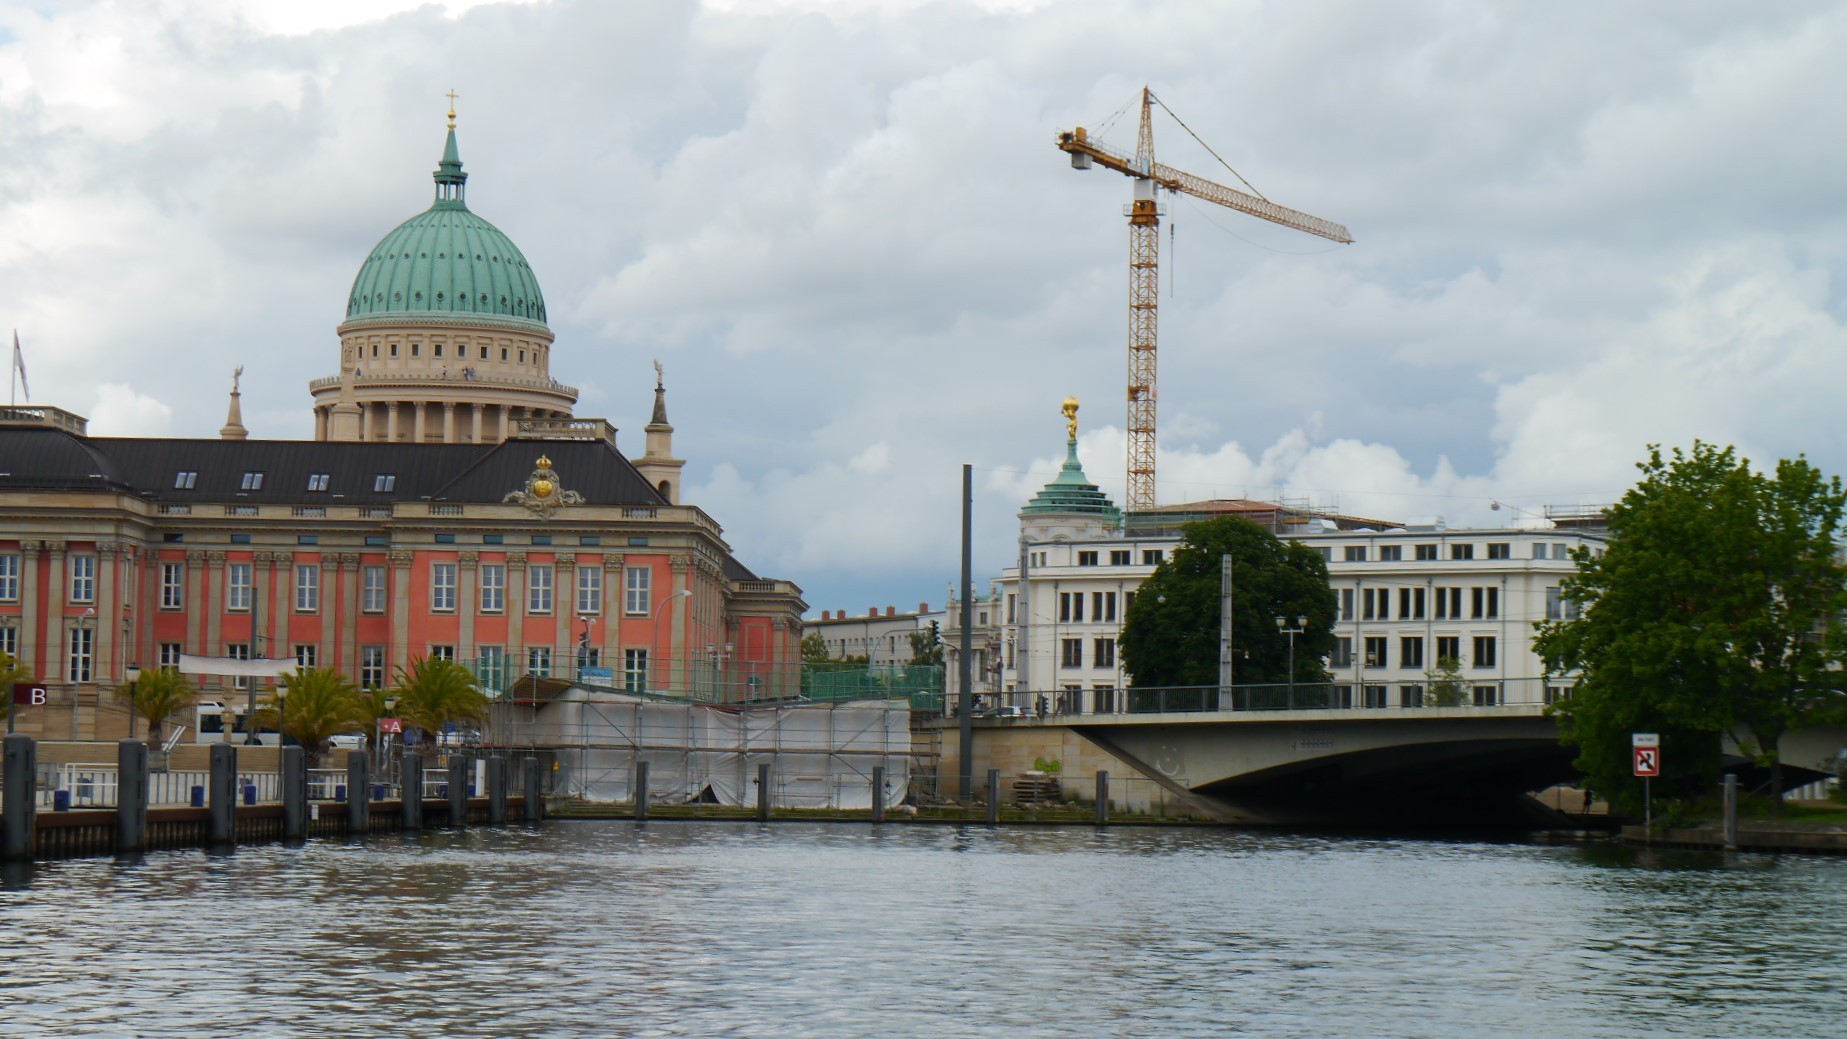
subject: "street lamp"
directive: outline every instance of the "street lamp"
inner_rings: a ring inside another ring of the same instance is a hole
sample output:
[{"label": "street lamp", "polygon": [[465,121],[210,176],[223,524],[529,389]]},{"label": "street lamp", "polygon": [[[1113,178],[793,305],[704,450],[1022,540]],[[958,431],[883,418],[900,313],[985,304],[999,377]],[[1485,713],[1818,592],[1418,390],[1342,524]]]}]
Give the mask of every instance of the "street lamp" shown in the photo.
[{"label": "street lamp", "polygon": [[[654,630],[650,653],[660,649],[660,622],[665,615],[664,611],[667,604],[676,598],[692,596],[692,589],[682,589],[661,599],[654,608]],[[654,662],[653,666],[654,688],[656,692],[662,691],[662,685],[658,677],[658,662]]]},{"label": "street lamp", "polygon": [[577,680],[580,685],[585,681],[585,672],[589,664],[589,642],[594,619],[594,615],[585,611],[578,616],[583,624],[583,630],[578,641],[577,664]]},{"label": "street lamp", "polygon": [[1295,670],[1294,665],[1294,640],[1297,634],[1304,633],[1307,621],[1305,616],[1294,617],[1294,626],[1289,625],[1291,618],[1278,616],[1275,621],[1279,631],[1287,634],[1289,649],[1288,657],[1289,665],[1288,679],[1289,705],[1294,707]]}]

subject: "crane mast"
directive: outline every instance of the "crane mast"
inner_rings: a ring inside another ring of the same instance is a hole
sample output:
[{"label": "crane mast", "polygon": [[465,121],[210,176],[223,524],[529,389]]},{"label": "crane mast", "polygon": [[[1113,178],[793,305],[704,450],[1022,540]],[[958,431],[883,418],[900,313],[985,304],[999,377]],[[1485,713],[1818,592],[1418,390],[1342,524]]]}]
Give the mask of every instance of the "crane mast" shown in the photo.
[{"label": "crane mast", "polygon": [[1127,512],[1150,511],[1156,503],[1157,380],[1159,255],[1158,238],[1161,210],[1157,197],[1157,187],[1186,194],[1343,244],[1353,241],[1344,226],[1272,203],[1260,196],[1243,192],[1155,162],[1151,119],[1153,92],[1143,87],[1135,156],[1131,157],[1090,140],[1084,127],[1058,134],[1056,146],[1069,154],[1073,169],[1091,169],[1097,163],[1133,178],[1133,200],[1125,209],[1130,230],[1127,408]]}]

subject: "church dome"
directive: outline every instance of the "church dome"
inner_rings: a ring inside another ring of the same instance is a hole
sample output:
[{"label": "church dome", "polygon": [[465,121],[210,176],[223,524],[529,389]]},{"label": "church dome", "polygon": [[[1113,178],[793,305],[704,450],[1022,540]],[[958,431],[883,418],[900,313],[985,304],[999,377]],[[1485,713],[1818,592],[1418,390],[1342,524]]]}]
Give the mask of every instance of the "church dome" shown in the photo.
[{"label": "church dome", "polygon": [[385,235],[362,264],[349,295],[346,319],[468,317],[547,329],[545,306],[537,279],[522,252],[502,231],[467,208],[464,193],[466,181],[451,125],[442,159],[435,172],[436,199],[428,210],[410,218]]}]

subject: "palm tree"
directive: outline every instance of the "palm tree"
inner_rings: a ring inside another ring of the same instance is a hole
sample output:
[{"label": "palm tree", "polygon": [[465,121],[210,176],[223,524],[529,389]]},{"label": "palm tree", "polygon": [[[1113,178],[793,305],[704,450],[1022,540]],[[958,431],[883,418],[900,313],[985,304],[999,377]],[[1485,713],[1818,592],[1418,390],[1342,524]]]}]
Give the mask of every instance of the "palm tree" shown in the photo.
[{"label": "palm tree", "polygon": [[195,704],[196,691],[189,680],[178,671],[165,667],[143,669],[134,680],[116,686],[116,696],[127,703],[132,715],[145,719],[148,724],[148,743],[157,749],[161,739],[161,728],[169,717]]},{"label": "palm tree", "polygon": [[354,698],[365,730],[365,737],[368,753],[376,761],[377,744],[379,739],[379,723],[382,718],[393,716],[395,692],[380,688],[359,689]]},{"label": "palm tree", "polygon": [[29,669],[11,655],[0,651],[0,697],[4,698],[5,714],[9,719],[14,708],[11,687],[16,683],[30,682],[34,677]]},{"label": "palm tree", "polygon": [[397,713],[406,723],[434,736],[453,723],[485,721],[488,710],[488,700],[481,691],[474,675],[469,669],[447,658],[426,657],[413,660],[408,670],[402,667],[396,670]]},{"label": "palm tree", "polygon": [[279,688],[266,697],[257,713],[254,724],[272,728],[303,746],[309,769],[318,767],[328,737],[357,729],[366,722],[359,700],[359,691],[345,675],[332,668],[299,668],[285,681],[285,688]]}]

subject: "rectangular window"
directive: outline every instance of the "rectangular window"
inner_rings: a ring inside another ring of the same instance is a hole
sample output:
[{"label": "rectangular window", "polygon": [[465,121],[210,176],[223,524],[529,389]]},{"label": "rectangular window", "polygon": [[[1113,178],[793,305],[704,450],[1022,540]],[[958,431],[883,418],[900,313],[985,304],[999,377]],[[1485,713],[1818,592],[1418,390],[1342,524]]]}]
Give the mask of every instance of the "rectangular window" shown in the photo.
[{"label": "rectangular window", "polygon": [[299,668],[313,668],[317,666],[318,652],[318,646],[309,644],[302,644],[294,646],[294,657]]},{"label": "rectangular window", "polygon": [[0,601],[10,602],[19,600],[20,592],[21,556],[16,554],[0,554]]},{"label": "rectangular window", "polygon": [[1016,593],[1008,593],[1006,600],[1006,623],[1013,624],[1016,622]]},{"label": "rectangular window", "polygon": [[1343,562],[1365,562],[1367,558],[1367,547],[1363,545],[1355,546],[1344,546],[1343,557]]},{"label": "rectangular window", "polygon": [[625,569],[624,612],[630,615],[647,615],[651,607],[651,567],[630,567]]},{"label": "rectangular window", "polygon": [[95,602],[97,565],[97,556],[87,554],[77,554],[69,556],[70,588],[70,601],[74,603],[90,603]]},{"label": "rectangular window", "polygon": [[1426,594],[1424,588],[1401,588],[1399,598],[1399,619],[1424,619]]},{"label": "rectangular window", "polygon": [[196,484],[197,471],[178,471],[173,485],[174,489],[194,489]]},{"label": "rectangular window", "polygon": [[1424,665],[1424,641],[1422,637],[1402,637],[1400,641],[1400,667],[1408,669],[1421,669]]},{"label": "rectangular window", "polygon": [[1381,668],[1386,666],[1388,651],[1388,638],[1379,636],[1369,636],[1364,639],[1365,666],[1369,668]]},{"label": "rectangular window", "polygon": [[1093,667],[1100,669],[1114,668],[1115,664],[1116,650],[1116,641],[1112,638],[1098,638],[1093,641]]},{"label": "rectangular window", "polygon": [[69,665],[67,675],[70,682],[89,682],[93,680],[94,630],[86,627],[72,628],[68,633]]},{"label": "rectangular window", "polygon": [[431,607],[432,611],[453,612],[456,608],[457,584],[457,567],[455,563],[443,562],[431,562]]},{"label": "rectangular window", "polygon": [[1383,588],[1375,589],[1369,588],[1363,590],[1362,601],[1362,620],[1390,620],[1390,590]]},{"label": "rectangular window", "polygon": [[633,693],[644,692],[648,687],[649,677],[649,651],[644,648],[624,649],[623,674],[622,686],[625,691]]},{"label": "rectangular window", "polygon": [[1511,543],[1487,543],[1487,559],[1492,560],[1506,560],[1511,558]]},{"label": "rectangular window", "polygon": [[226,598],[225,609],[232,611],[250,611],[252,602],[252,565],[248,563],[234,563],[226,564]]},{"label": "rectangular window", "polygon": [[1569,698],[1573,687],[1568,685],[1546,685],[1544,692],[1544,702],[1548,705],[1555,704]]},{"label": "rectangular window", "polygon": [[1142,562],[1144,566],[1157,566],[1163,562],[1163,550],[1154,549],[1152,550],[1143,550],[1142,555]]},{"label": "rectangular window", "polygon": [[1415,684],[1400,686],[1400,706],[1406,708],[1415,708],[1424,706],[1424,686]]},{"label": "rectangular window", "polygon": [[1563,598],[1561,586],[1548,586],[1545,590],[1546,598],[1545,615],[1547,620],[1576,620],[1580,614],[1579,604]]},{"label": "rectangular window", "polygon": [[1495,587],[1476,587],[1471,590],[1472,619],[1493,619],[1499,617],[1499,589]]},{"label": "rectangular window", "polygon": [[1388,687],[1383,685],[1367,685],[1362,688],[1363,698],[1363,707],[1368,708],[1383,708],[1388,706]]},{"label": "rectangular window", "polygon": [[506,568],[504,564],[481,564],[479,568],[480,592],[479,610],[484,613],[503,613],[505,608]]},{"label": "rectangular window", "polygon": [[187,565],[183,563],[161,563],[161,609],[180,609],[187,604]]},{"label": "rectangular window", "polygon": [[1098,551],[1092,550],[1081,550],[1077,553],[1079,566],[1098,566],[1099,556]]},{"label": "rectangular window", "polygon": [[297,565],[295,569],[295,611],[299,613],[312,613],[318,611],[320,584],[320,569],[318,565]]},{"label": "rectangular window", "polygon": [[374,493],[391,492],[395,490],[396,474],[382,474],[375,474],[374,487]]},{"label": "rectangular window", "polygon": [[5,624],[0,624],[0,652],[17,659],[19,655],[19,645],[18,628],[11,625],[10,621]]},{"label": "rectangular window", "polygon": [[1420,544],[1414,546],[1415,561],[1434,561],[1438,559],[1438,546],[1434,544]]},{"label": "rectangular window", "polygon": [[548,546],[553,543],[551,535],[543,535],[535,534],[530,537],[530,543],[533,545],[544,546]]},{"label": "rectangular window", "polygon": [[1475,685],[1473,689],[1474,705],[1478,707],[1490,707],[1499,705],[1501,701],[1500,687],[1496,685]]},{"label": "rectangular window", "polygon": [[1355,619],[1354,608],[1354,589],[1347,588],[1340,590],[1340,616],[1342,620],[1350,620]]},{"label": "rectangular window", "polygon": [[528,570],[528,614],[548,614],[552,612],[554,596],[554,567],[549,564],[531,564]]},{"label": "rectangular window", "polygon": [[[235,660],[251,660],[251,646],[247,643],[230,643],[225,646],[226,657]],[[231,688],[241,691],[248,689],[251,679],[245,676],[234,676],[231,680]]]},{"label": "rectangular window", "polygon": [[385,683],[385,647],[378,645],[368,645],[360,647],[360,688],[371,690],[383,688]]},{"label": "rectangular window", "polygon": [[1082,592],[1059,592],[1060,610],[1059,618],[1060,622],[1082,622],[1084,618],[1084,597]]},{"label": "rectangular window", "polygon": [[1445,588],[1439,587],[1434,589],[1435,595],[1435,619],[1462,619],[1461,588]]},{"label": "rectangular window", "polygon": [[368,565],[362,569],[362,583],[361,606],[363,613],[384,613],[386,602],[386,568],[382,566]]},{"label": "rectangular window", "polygon": [[183,651],[182,643],[174,642],[164,642],[158,644],[157,653],[157,665],[163,668],[178,669]]},{"label": "rectangular window", "polygon": [[504,535],[498,534],[484,534],[481,541],[485,545],[500,545],[504,544]]},{"label": "rectangular window", "polygon": [[1341,636],[1335,638],[1334,648],[1329,658],[1329,666],[1336,668],[1350,667],[1352,663],[1353,651],[1353,642],[1351,637]]},{"label": "rectangular window", "polygon": [[1082,640],[1073,638],[1062,639],[1062,666],[1070,668],[1077,668],[1082,666]]},{"label": "rectangular window", "polygon": [[1116,592],[1093,592],[1091,596],[1091,614],[1094,621],[1116,621]]},{"label": "rectangular window", "polygon": [[1100,684],[1092,686],[1093,702],[1093,708],[1096,713],[1113,713],[1115,709],[1115,687],[1111,685],[1104,685]]},{"label": "rectangular window", "polygon": [[1455,636],[1437,636],[1436,641],[1436,654],[1439,665],[1445,659],[1459,662],[1461,657],[1460,648],[1460,638]]},{"label": "rectangular window", "polygon": [[582,565],[577,569],[576,590],[577,605],[575,610],[579,616],[601,613],[603,590],[603,572],[599,564]]},{"label": "rectangular window", "polygon": [[1383,562],[1395,562],[1402,561],[1402,545],[1381,545],[1379,549],[1379,560]]},{"label": "rectangular window", "polygon": [[1472,560],[1474,556],[1472,544],[1453,544],[1451,547],[1451,553],[1450,558],[1453,560]]},{"label": "rectangular window", "polygon": [[310,492],[323,492],[328,490],[330,481],[330,474],[323,473],[309,474],[306,490]]},{"label": "rectangular window", "polygon": [[477,647],[477,679],[484,692],[497,693],[504,691],[506,678],[505,673],[505,654],[504,647],[497,645],[483,645]]},{"label": "rectangular window", "polygon": [[1329,701],[1328,706],[1332,709],[1351,709],[1353,705],[1351,685],[1330,685],[1329,692]]},{"label": "rectangular window", "polygon": [[1127,550],[1110,550],[1110,566],[1124,566],[1131,565],[1131,551]]},{"label": "rectangular window", "polygon": [[263,484],[265,473],[260,471],[247,471],[242,474],[240,489],[244,491],[260,490]]},{"label": "rectangular window", "polygon": [[1492,668],[1496,666],[1496,636],[1476,636],[1473,641],[1474,655],[1473,666],[1477,668]]},{"label": "rectangular window", "polygon": [[552,650],[548,647],[529,647],[527,651],[527,674],[539,677],[549,677],[551,673],[552,657]]},{"label": "rectangular window", "polygon": [[451,644],[432,644],[429,648],[428,658],[435,660],[441,660],[453,662],[455,658],[455,647]]}]

